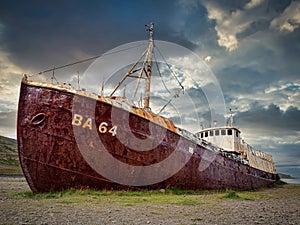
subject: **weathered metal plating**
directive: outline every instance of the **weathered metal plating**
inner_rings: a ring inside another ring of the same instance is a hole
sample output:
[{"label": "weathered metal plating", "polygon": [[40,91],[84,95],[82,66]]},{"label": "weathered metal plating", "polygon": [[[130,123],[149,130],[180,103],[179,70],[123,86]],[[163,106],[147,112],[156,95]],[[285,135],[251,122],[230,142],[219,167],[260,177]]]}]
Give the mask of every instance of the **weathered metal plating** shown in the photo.
[{"label": "weathered metal plating", "polygon": [[[72,121],[72,108],[74,104],[75,89],[68,87],[45,84],[22,80],[18,114],[18,139],[20,162],[30,187],[34,192],[75,188],[110,189],[153,189],[171,187],[186,189],[227,189],[254,188],[274,183],[278,178],[277,174],[271,173],[254,168],[243,162],[225,155],[225,153],[218,152],[217,148],[202,140],[198,139],[198,143],[192,140],[194,136],[188,137],[188,135],[182,136],[184,132],[175,127],[173,123],[165,118],[154,116],[150,113],[138,109],[131,112],[131,126],[129,132],[148,135],[146,127],[151,123],[156,124],[157,129],[166,129],[167,133],[165,141],[151,151],[138,152],[131,149],[114,139],[112,135],[108,135],[101,139],[106,147],[114,157],[130,165],[148,165],[163,160],[171,154],[178,142],[179,138],[184,137],[181,147],[183,155],[192,154],[191,158],[184,167],[170,178],[156,184],[139,187],[121,185],[106,178],[94,171],[81,155],[74,137]],[[81,115],[90,114],[86,110],[93,106],[96,99],[96,107],[101,110],[96,112],[108,121],[112,107],[117,107],[121,114],[126,111],[117,105],[111,99],[82,92],[77,96],[85,99],[86,105],[82,109]],[[83,129],[79,127],[82,131],[82,141],[89,141],[88,147],[91,151],[98,147],[93,145],[94,140],[89,140],[89,129]],[[36,125],[31,124],[32,119],[38,114],[45,115],[45,119]],[[186,146],[196,146],[191,152]],[[114,170],[114,164],[110,168]],[[144,127],[138,126],[142,123]],[[99,127],[99,121],[96,122]]]}]

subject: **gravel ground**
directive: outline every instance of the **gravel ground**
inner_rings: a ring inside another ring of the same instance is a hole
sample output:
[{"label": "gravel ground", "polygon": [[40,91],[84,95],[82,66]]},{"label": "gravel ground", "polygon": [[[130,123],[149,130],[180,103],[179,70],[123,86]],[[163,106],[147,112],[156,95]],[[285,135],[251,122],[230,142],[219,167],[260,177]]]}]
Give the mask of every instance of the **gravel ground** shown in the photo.
[{"label": "gravel ground", "polygon": [[109,199],[96,204],[92,202],[87,201],[80,204],[71,204],[58,199],[46,199],[16,198],[15,193],[29,191],[27,183],[22,180],[7,180],[0,179],[0,224],[179,224],[251,224],[300,224],[300,185],[295,185],[291,184],[280,186],[275,188],[263,189],[255,192],[258,197],[253,200],[233,199],[218,199],[212,198],[213,194],[201,195],[196,198],[201,198],[198,204],[189,205],[181,204],[148,203],[123,205],[114,202],[110,204]]}]

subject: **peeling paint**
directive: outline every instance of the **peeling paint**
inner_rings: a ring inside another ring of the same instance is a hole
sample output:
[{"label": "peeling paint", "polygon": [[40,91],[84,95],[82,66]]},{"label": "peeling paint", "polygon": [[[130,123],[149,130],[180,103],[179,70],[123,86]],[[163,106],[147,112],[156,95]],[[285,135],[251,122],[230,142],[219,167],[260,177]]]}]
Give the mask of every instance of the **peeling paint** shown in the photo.
[{"label": "peeling paint", "polygon": [[[18,149],[22,168],[27,181],[31,189],[35,192],[76,188],[111,189],[129,189],[134,190],[143,188],[150,189],[158,189],[172,187],[183,189],[227,189],[254,188],[274,183],[278,177],[274,173],[255,168],[241,157],[235,156],[185,130],[175,127],[171,121],[163,117],[155,115],[142,109],[134,108],[130,111],[130,127],[118,123],[118,134],[114,136],[107,132],[98,135],[106,148],[113,157],[129,165],[140,166],[147,166],[161,162],[170,156],[176,148],[180,150],[176,160],[184,160],[188,159],[184,167],[167,179],[157,183],[140,187],[122,185],[108,179],[95,171],[82,155],[77,142],[85,143],[86,152],[105,151],[97,146],[88,126],[84,128],[72,125],[72,108],[74,104],[82,104],[82,115],[96,113],[93,117],[94,126],[99,127],[101,122],[106,121],[108,126],[111,126],[110,115],[113,106],[118,111],[119,121],[129,113],[125,111],[125,103],[116,103],[116,100],[86,93],[82,91],[78,91],[70,87],[45,84],[23,80],[21,87],[18,116]],[[149,151],[137,151],[127,146],[131,145],[138,149],[137,143],[128,137],[128,133],[133,133],[138,139],[149,138],[150,144],[156,147]],[[44,121],[35,126],[30,123],[31,119],[39,113],[45,113]],[[262,156],[268,158],[268,155],[261,155],[251,160],[255,163],[264,165],[272,171],[269,164],[257,159]],[[160,169],[167,172],[175,166],[173,162]],[[81,133],[79,140],[75,140],[73,128]],[[90,158],[93,162],[101,163],[102,158]],[[109,165],[109,169],[116,170],[116,165]],[[95,99],[97,108],[92,113],[89,109],[95,107]],[[150,122],[155,132],[149,132]],[[162,140],[159,134],[165,132],[165,136]],[[117,138],[123,138],[123,143]]]}]

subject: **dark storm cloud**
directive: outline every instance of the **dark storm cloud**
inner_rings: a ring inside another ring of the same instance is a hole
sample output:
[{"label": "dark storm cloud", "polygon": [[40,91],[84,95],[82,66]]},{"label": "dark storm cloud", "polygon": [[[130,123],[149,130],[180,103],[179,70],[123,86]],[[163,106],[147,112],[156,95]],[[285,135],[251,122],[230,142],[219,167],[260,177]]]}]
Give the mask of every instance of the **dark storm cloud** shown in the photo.
[{"label": "dark storm cloud", "polygon": [[294,131],[300,131],[300,110],[295,107],[290,107],[285,111],[280,110],[279,106],[272,104],[266,107],[263,107],[257,103],[253,103],[250,110],[243,112],[238,113],[239,124],[242,126],[255,128],[258,129],[263,127],[264,129],[272,131],[281,131],[286,133]]},{"label": "dark storm cloud", "polygon": [[282,63],[282,67],[280,67],[281,71],[279,72],[283,72],[285,76],[287,76],[291,78],[299,78],[299,66],[300,44],[299,40],[300,34],[300,29],[296,29],[296,30],[288,35],[284,34],[278,35],[274,42],[274,44],[278,46],[277,53],[278,54],[282,55],[282,60],[284,60],[284,62],[280,62],[278,58],[273,66],[276,68]]},{"label": "dark storm cloud", "polygon": [[245,68],[243,68],[237,65],[233,65],[232,67],[225,68],[219,76],[219,81],[222,86],[224,93],[228,95],[234,95],[238,93],[252,93],[257,92],[258,89],[262,89],[261,85],[265,86],[265,85],[275,78],[269,74],[271,73],[262,73],[255,68],[251,67]]},{"label": "dark storm cloud", "polygon": [[173,1],[139,1],[135,2],[129,1],[111,1],[91,1],[87,2],[81,1],[53,1],[45,2],[35,1],[27,2],[19,1],[18,3],[6,2],[2,3],[0,11],[0,23],[4,26],[1,39],[1,43],[3,50],[13,53],[12,61],[20,66],[31,70],[45,68],[49,66],[58,65],[64,62],[72,61],[86,55],[97,55],[121,44],[134,41],[147,39],[147,34],[143,25],[153,21],[157,27],[157,33],[156,38],[166,40],[170,40],[194,49],[195,45],[188,41],[175,29],[170,26],[177,26],[171,22],[181,16],[176,13],[179,6]]},{"label": "dark storm cloud", "polygon": [[296,144],[279,144],[277,145],[273,148],[268,151],[273,155],[276,165],[278,171],[282,173],[289,174],[296,178],[300,179],[300,149],[299,144],[295,143]]},{"label": "dark storm cloud", "polygon": [[299,66],[300,44],[297,40],[300,36],[300,29],[296,29],[293,33],[287,34],[278,34],[274,31],[268,31],[263,34],[257,34],[252,36],[252,40],[255,40],[255,44],[250,44],[242,43],[242,46],[229,56],[226,58],[226,53],[222,53],[222,62],[215,71],[225,95],[234,96],[241,94],[248,94],[265,95],[264,90],[273,85],[277,85],[282,81],[293,82],[299,79]]},{"label": "dark storm cloud", "polygon": [[259,20],[261,21],[256,21],[252,22],[250,26],[245,30],[237,35],[238,40],[239,39],[242,39],[251,35],[257,32],[267,30],[269,28],[270,20]]}]

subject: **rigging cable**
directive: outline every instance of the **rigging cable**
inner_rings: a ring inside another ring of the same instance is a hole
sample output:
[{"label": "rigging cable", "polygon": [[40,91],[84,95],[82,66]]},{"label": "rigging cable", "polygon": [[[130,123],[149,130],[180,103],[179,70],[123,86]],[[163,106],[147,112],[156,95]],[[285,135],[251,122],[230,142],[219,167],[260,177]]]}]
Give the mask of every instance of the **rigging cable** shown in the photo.
[{"label": "rigging cable", "polygon": [[162,107],[158,114],[160,114],[167,106],[167,105],[171,103],[171,101],[178,97],[179,97],[180,91],[179,89],[176,94],[175,92],[175,95]]},{"label": "rigging cable", "polygon": [[[170,104],[173,99],[179,97],[180,92],[183,91],[184,94],[184,86],[183,86],[174,72],[171,68],[169,64],[167,62],[165,58],[160,51],[156,45],[155,46],[155,47],[158,51],[160,55],[166,64],[172,75],[174,76],[181,88],[181,90],[177,90],[177,91],[174,95],[161,109],[158,114],[159,114],[166,108],[168,104]],[[154,56],[158,70],[160,77],[161,75],[161,74],[157,64],[157,61],[155,57],[155,53]],[[171,94],[171,93],[166,86],[162,78],[162,81],[167,91]]]},{"label": "rigging cable", "polygon": [[182,89],[184,92],[184,87],[183,86],[174,72],[171,68],[169,64],[167,62],[165,58],[162,54],[157,46],[155,44],[155,47],[158,51],[160,55],[168,67],[172,74],[175,78]]},{"label": "rigging cable", "polygon": [[113,52],[110,52],[95,56],[82,60],[67,64],[50,69],[45,70],[37,73],[34,73],[27,76],[30,77],[44,74],[45,73],[60,69],[71,66],[82,63],[93,60],[99,58],[103,56],[105,56],[113,54],[124,51],[131,49],[136,48],[145,44],[146,43],[144,43],[134,46],[132,46],[127,48],[118,50]]},{"label": "rigging cable", "polygon": [[159,68],[158,63],[156,59],[155,52],[153,52],[153,54],[155,62],[157,69],[158,72],[162,82],[165,88],[170,95],[171,93],[169,89],[168,89],[163,79]]}]

